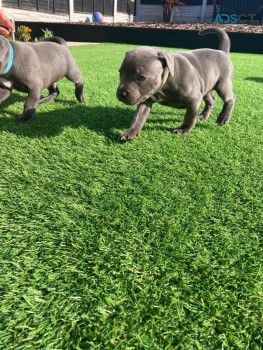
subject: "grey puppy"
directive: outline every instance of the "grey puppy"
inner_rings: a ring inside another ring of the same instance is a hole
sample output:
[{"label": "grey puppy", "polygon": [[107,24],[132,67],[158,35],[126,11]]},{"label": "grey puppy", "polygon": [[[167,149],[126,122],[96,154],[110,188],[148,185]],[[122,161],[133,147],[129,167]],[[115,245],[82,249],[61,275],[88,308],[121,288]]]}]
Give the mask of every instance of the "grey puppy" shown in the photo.
[{"label": "grey puppy", "polygon": [[[153,104],[156,103],[176,108],[187,108],[182,125],[173,130],[174,133],[190,133],[195,125],[197,120],[207,120],[213,108],[215,102],[215,98],[211,91],[215,90],[224,102],[223,108],[217,119],[217,123],[221,125],[226,124],[230,119],[235,100],[232,87],[233,67],[228,54],[230,49],[230,41],[228,36],[223,30],[216,28],[209,28],[199,32],[201,35],[213,33],[219,36],[220,40],[220,45],[219,50],[207,49],[199,49],[188,52],[167,52],[148,47],[140,47],[127,52],[120,69],[120,83],[117,89],[117,98],[121,101],[128,105],[137,105],[137,110],[130,128],[125,132],[121,134],[121,140],[125,141],[133,139],[139,134],[146,120],[149,115]],[[202,100],[206,101],[203,112],[199,116],[199,110]]]},{"label": "grey puppy", "polygon": [[[65,40],[59,37],[53,37],[37,42],[32,43],[22,42],[13,42],[9,43],[4,37],[0,37],[0,103],[7,99],[10,95],[13,89],[28,93],[23,113],[17,117],[18,121],[24,122],[34,117],[36,108],[39,103],[50,102],[60,94],[56,82],[64,77],[75,83],[75,93],[76,97],[80,102],[84,100],[83,82],[83,78],[68,48]],[[49,94],[47,97],[40,99],[42,90],[48,88]]]}]

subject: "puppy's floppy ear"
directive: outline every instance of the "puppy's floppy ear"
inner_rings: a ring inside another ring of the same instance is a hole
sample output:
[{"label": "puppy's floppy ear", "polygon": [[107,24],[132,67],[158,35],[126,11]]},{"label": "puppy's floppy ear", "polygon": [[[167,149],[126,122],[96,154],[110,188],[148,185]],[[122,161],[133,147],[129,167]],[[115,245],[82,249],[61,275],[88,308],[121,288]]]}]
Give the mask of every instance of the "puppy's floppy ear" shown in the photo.
[{"label": "puppy's floppy ear", "polygon": [[174,76],[174,57],[171,53],[163,51],[158,51],[158,57],[162,63],[164,67],[166,67],[168,68],[171,75]]},{"label": "puppy's floppy ear", "polygon": [[125,57],[132,54],[135,50],[136,49],[132,49],[130,50],[125,52]]}]

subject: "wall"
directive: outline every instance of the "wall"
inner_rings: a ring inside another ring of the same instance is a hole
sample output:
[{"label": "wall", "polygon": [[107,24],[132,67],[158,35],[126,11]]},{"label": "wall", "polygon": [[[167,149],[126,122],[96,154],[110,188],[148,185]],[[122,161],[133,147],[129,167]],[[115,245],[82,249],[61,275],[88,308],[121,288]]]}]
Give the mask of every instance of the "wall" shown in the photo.
[{"label": "wall", "polygon": [[[37,22],[69,22],[69,15],[58,15],[40,12],[23,10],[11,8],[3,7],[8,17],[13,19],[16,21],[24,21],[22,20]],[[72,17],[72,22],[85,22],[87,17],[92,18],[92,14],[90,13],[85,14],[79,13],[74,13]],[[129,22],[129,15],[122,13],[117,13],[115,20],[115,22]],[[104,22],[113,22],[113,16],[104,17]]]},{"label": "wall", "polygon": [[[193,23],[200,22],[201,10],[201,6],[180,6],[175,9],[173,18],[173,22],[178,23]],[[136,19],[138,21],[145,21],[162,22],[163,18],[163,10],[162,6],[156,5],[139,5],[137,10]],[[212,22],[214,8],[212,5],[208,5],[206,9],[205,18],[205,22]]]}]

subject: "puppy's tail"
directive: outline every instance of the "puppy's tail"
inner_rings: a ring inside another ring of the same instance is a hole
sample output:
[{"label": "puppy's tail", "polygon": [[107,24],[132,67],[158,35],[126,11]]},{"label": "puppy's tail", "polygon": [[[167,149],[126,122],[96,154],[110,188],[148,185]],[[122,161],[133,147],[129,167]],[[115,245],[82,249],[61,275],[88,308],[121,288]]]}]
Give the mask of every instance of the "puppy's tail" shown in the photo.
[{"label": "puppy's tail", "polygon": [[58,36],[51,36],[53,37],[49,37],[41,39],[40,42],[44,41],[53,42],[54,42],[61,45],[66,47],[68,46],[66,41],[62,38]]},{"label": "puppy's tail", "polygon": [[220,41],[219,51],[220,49],[228,54],[230,51],[230,47],[231,45],[229,37],[222,29],[214,27],[210,27],[212,28],[209,28],[199,31],[198,35],[215,34],[219,37]]}]

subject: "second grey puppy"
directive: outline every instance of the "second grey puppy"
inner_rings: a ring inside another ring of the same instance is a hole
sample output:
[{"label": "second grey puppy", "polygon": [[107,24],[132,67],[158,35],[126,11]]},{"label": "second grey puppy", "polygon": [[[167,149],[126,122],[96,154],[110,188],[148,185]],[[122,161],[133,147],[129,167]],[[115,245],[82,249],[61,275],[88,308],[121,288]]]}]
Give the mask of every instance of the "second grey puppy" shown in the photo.
[{"label": "second grey puppy", "polygon": [[[121,140],[125,141],[133,139],[139,134],[146,120],[149,115],[153,104],[156,103],[176,108],[185,108],[186,111],[182,125],[173,130],[174,133],[190,133],[195,125],[197,120],[206,120],[209,116],[213,108],[215,102],[215,98],[211,91],[215,90],[224,102],[223,108],[217,119],[217,123],[222,125],[227,123],[230,119],[235,100],[232,87],[233,66],[228,55],[230,48],[230,41],[227,34],[223,30],[216,28],[208,28],[198,34],[215,34],[219,36],[220,40],[220,45],[219,50],[207,49],[199,49],[186,52],[168,52],[149,47],[140,47],[127,52],[120,68],[120,83],[117,90],[117,98],[124,103],[128,105],[137,105],[137,110],[131,126],[128,130],[121,134]],[[206,101],[203,112],[198,117],[199,109],[202,100]]]},{"label": "second grey puppy", "polygon": [[[64,77],[75,83],[75,95],[79,102],[84,101],[84,97],[83,78],[68,48],[65,40],[59,37],[53,37],[36,42],[29,43],[27,42],[13,42],[9,43],[5,38],[0,37],[0,103],[7,99],[14,89],[18,91],[29,93],[25,103],[23,113],[17,117],[18,121],[24,122],[34,117],[36,108],[39,103],[44,103],[49,102],[57,97],[59,93],[57,82]],[[42,90],[48,88],[49,94],[47,97],[40,99]]]}]

